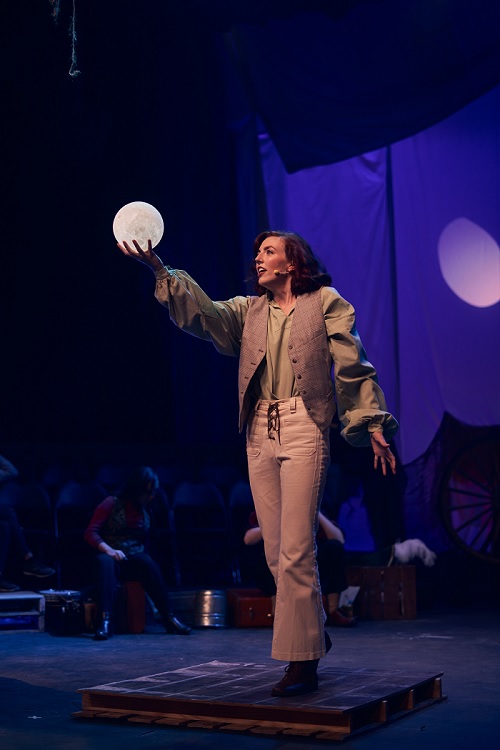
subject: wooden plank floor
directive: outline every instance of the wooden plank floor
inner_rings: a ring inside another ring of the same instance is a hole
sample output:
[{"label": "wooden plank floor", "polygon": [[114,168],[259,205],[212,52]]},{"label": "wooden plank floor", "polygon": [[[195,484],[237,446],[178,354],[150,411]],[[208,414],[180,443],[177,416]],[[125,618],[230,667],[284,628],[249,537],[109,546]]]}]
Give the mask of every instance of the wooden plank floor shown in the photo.
[{"label": "wooden plank floor", "polygon": [[294,698],[271,698],[269,688],[283,676],[283,667],[251,663],[227,663],[216,660],[179,669],[79,690],[82,695],[82,710],[73,716],[82,719],[110,719],[198,729],[268,735],[287,735],[304,736],[320,740],[339,740],[375,728],[415,711],[420,710],[444,699],[441,687],[441,675],[360,669],[350,670],[327,668],[319,669],[320,687],[317,692]]}]

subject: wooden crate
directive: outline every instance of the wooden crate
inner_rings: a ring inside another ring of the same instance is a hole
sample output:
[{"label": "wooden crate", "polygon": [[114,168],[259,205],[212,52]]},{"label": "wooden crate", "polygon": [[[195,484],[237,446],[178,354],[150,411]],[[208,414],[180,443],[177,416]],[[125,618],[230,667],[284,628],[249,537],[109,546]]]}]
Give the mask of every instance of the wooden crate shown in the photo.
[{"label": "wooden crate", "polygon": [[115,603],[114,622],[114,629],[116,633],[123,633],[138,634],[144,632],[146,622],[145,617],[145,611],[146,603],[144,590],[141,584],[137,581],[126,581],[118,586],[117,594]]},{"label": "wooden crate", "polygon": [[29,591],[16,591],[14,592],[4,592],[0,593],[0,630],[6,630],[29,629],[43,631],[45,623],[44,617],[45,613],[45,599],[43,595]]},{"label": "wooden crate", "polygon": [[264,596],[259,589],[228,589],[226,593],[227,595],[227,611],[229,624],[235,627],[249,627],[253,628],[266,627],[271,627],[273,623],[272,606],[272,601],[271,597]]},{"label": "wooden crate", "polygon": [[360,619],[379,620],[416,619],[416,605],[415,566],[409,565],[397,565],[392,567],[364,566],[347,566],[347,580],[349,586],[359,586],[360,590],[354,603],[354,612]]}]

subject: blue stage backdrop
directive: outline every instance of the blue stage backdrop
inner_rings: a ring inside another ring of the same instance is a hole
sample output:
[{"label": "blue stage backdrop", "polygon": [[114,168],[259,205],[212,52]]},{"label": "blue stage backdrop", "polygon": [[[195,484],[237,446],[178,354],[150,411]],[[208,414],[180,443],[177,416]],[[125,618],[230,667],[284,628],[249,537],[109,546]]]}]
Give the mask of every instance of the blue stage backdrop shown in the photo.
[{"label": "blue stage backdrop", "polygon": [[260,144],[270,226],[295,230],[309,240],[332,274],[334,287],[356,307],[359,329],[369,357],[375,364],[390,407],[400,418],[401,428],[397,441],[404,464],[423,454],[437,432],[445,413],[470,426],[500,425],[500,181],[500,87],[442,122],[397,144],[332,165],[309,168],[288,175],[269,135],[261,133]]}]

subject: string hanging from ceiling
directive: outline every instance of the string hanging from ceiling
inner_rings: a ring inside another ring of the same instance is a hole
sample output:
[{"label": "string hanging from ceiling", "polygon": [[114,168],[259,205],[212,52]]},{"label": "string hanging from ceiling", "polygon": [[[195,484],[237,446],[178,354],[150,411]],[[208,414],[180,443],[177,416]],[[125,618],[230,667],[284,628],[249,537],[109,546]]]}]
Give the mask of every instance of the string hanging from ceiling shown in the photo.
[{"label": "string hanging from ceiling", "polygon": [[[80,74],[80,70],[78,69],[76,49],[77,38],[76,29],[76,0],[72,0],[72,12],[69,30],[69,34],[71,41],[71,64],[68,73],[71,78],[74,78]],[[61,0],[48,0],[52,6],[52,15],[56,24],[58,23],[61,3]]]}]

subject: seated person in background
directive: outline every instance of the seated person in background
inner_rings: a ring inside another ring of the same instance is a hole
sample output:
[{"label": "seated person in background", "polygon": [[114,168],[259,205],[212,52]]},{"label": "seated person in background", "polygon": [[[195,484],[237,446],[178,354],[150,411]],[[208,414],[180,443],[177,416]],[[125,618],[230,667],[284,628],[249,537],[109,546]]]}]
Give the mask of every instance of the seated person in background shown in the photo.
[{"label": "seated person in background", "polygon": [[389,567],[393,564],[407,564],[416,559],[420,559],[426,567],[432,567],[437,559],[436,553],[429,549],[423,541],[417,538],[405,540],[372,552],[355,552],[349,553],[349,562],[351,565],[374,566]]},{"label": "seated person in background", "polygon": [[[356,619],[345,616],[338,610],[340,594],[347,587],[344,546],[344,535],[339,527],[320,512],[319,517],[319,528],[316,536],[317,548],[317,559],[322,593],[327,597],[327,624],[342,627],[351,627],[356,624]],[[257,585],[265,595],[273,597],[273,607],[276,593],[276,586],[265,559],[262,537],[255,511],[250,516],[249,523],[250,527],[245,534],[243,542],[247,545],[255,545],[255,573]]]},{"label": "seated person in background", "polygon": [[[6,505],[0,505],[0,592],[11,592],[18,591],[20,586],[7,580],[3,576],[3,571],[10,551],[22,562],[22,572],[26,575],[42,578],[50,577],[55,574],[55,570],[39,561],[30,550],[27,544],[23,530],[20,525],[14,508]],[[0,455],[0,482],[18,477],[18,471],[6,458]]]},{"label": "seated person in background", "polygon": [[112,614],[117,582],[127,580],[139,581],[159,612],[161,620],[167,633],[186,635],[190,633],[190,628],[179,621],[170,611],[168,593],[159,566],[145,550],[150,524],[150,514],[148,510],[158,488],[158,477],[149,467],[141,467],[132,473],[116,496],[108,496],[96,508],[84,535],[85,541],[96,550],[98,606],[101,617],[94,640],[107,640],[112,634]]}]

